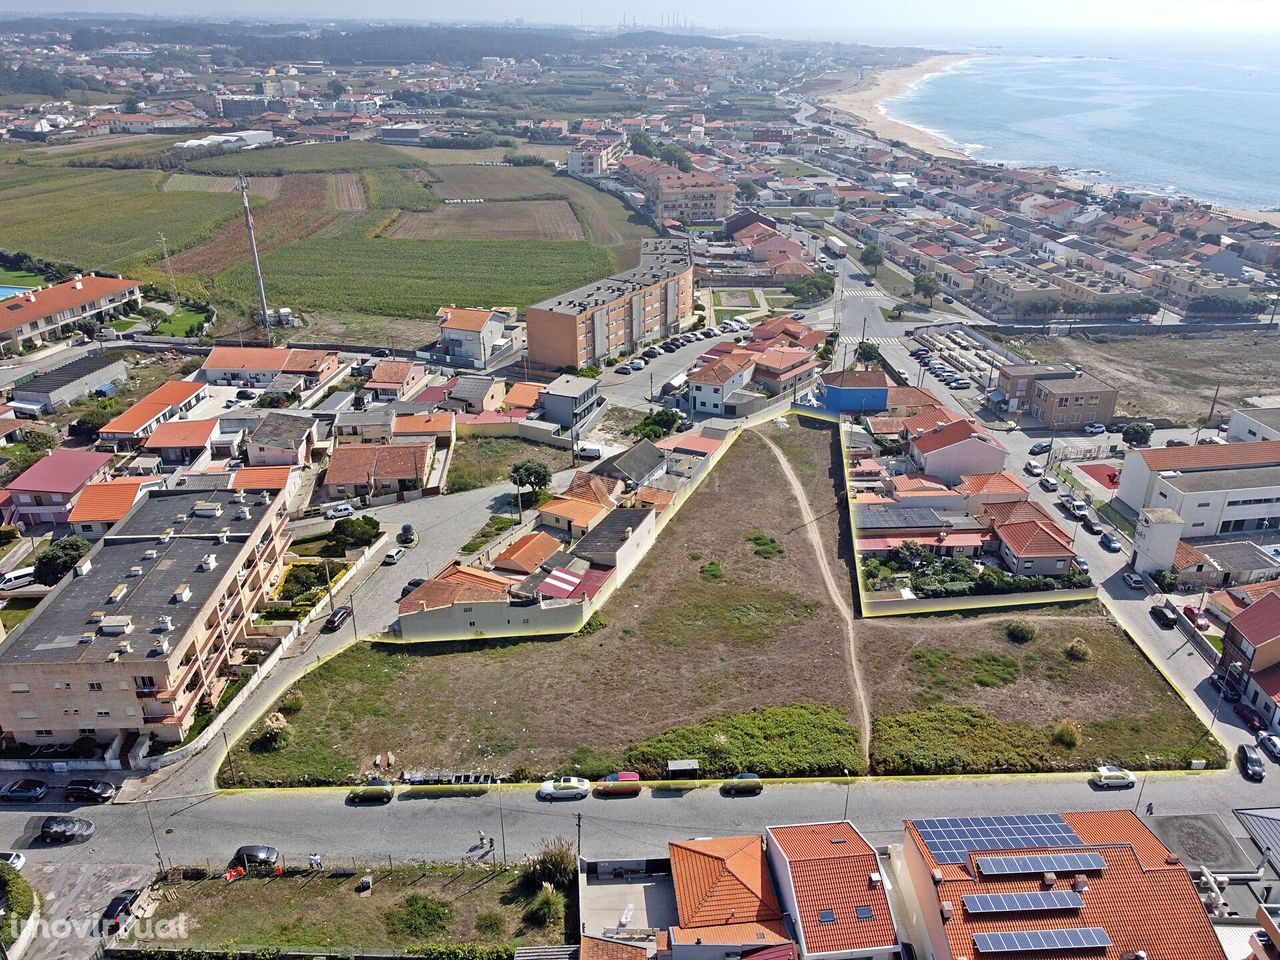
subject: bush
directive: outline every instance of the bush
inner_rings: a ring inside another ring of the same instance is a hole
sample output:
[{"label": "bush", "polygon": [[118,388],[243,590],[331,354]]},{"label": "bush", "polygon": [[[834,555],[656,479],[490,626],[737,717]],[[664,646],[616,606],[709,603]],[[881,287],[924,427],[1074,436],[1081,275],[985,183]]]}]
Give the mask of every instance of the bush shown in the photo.
[{"label": "bush", "polygon": [[411,947],[406,952],[411,955],[425,958],[425,960],[514,960],[515,948],[509,944],[483,945],[464,943],[438,943]]},{"label": "bush", "polygon": [[770,559],[781,555],[785,552],[783,548],[775,539],[764,534],[758,532],[745,539],[755,545],[756,549],[753,551],[755,555],[766,559]]},{"label": "bush", "polygon": [[273,712],[265,719],[262,732],[254,741],[253,748],[260,752],[272,752],[282,750],[291,744],[296,736],[296,730],[286,719],[283,713]]},{"label": "bush", "polygon": [[576,633],[577,636],[588,636],[602,629],[608,625],[606,620],[597,612],[593,612],[585,623]]},{"label": "bush", "polygon": [[507,922],[505,917],[500,911],[480,911],[474,919],[474,926],[477,933],[487,939],[498,940],[506,936]]},{"label": "bush", "polygon": [[704,581],[711,582],[722,580],[724,575],[722,568],[718,561],[710,561],[701,567],[699,571],[700,575]]},{"label": "bush", "polygon": [[578,861],[574,846],[566,837],[556,837],[548,840],[544,839],[537,853],[524,856],[517,868],[517,874],[520,884],[530,890],[545,886],[563,890],[570,890],[577,884]]},{"label": "bush", "polygon": [[1177,585],[1177,578],[1175,573],[1170,570],[1160,570],[1149,574],[1152,580],[1160,591],[1164,593],[1170,593],[1174,591]]},{"label": "bush", "polygon": [[285,715],[290,716],[295,715],[302,711],[305,705],[305,699],[302,693],[298,688],[294,687],[287,692],[281,700],[278,706],[279,712]]},{"label": "bush", "polygon": [[1086,662],[1092,659],[1093,652],[1090,646],[1081,637],[1075,637],[1064,647],[1064,655],[1070,660],[1078,662]]},{"label": "bush", "polygon": [[1038,631],[1035,625],[1023,620],[1015,620],[1006,624],[1005,630],[1006,638],[1015,643],[1022,644],[1028,643],[1036,639]]},{"label": "bush", "polygon": [[978,708],[940,704],[910,713],[880,716],[873,719],[871,769],[876,775],[961,774],[988,772],[1029,772],[1053,768],[1053,758],[1048,736],[1023,723],[1002,723]]},{"label": "bush", "polygon": [[0,526],[0,546],[7,545],[17,539],[20,535],[16,527],[9,525],[4,526]]},{"label": "bush", "polygon": [[546,927],[562,921],[564,917],[566,905],[566,898],[564,894],[548,883],[544,883],[537,893],[532,898],[529,905],[524,914],[525,919],[533,925],[540,927]]},{"label": "bush", "polygon": [[6,947],[11,947],[22,928],[35,909],[36,900],[30,884],[9,864],[0,862],[0,897],[6,904],[6,912],[0,925],[0,939]]},{"label": "bush", "polygon": [[384,921],[388,935],[405,940],[425,940],[445,930],[453,918],[453,910],[447,903],[425,895],[416,893],[407,895],[398,905],[384,912]]},{"label": "bush", "polygon": [[1079,742],[1081,734],[1078,725],[1068,721],[1057,724],[1053,728],[1051,738],[1054,743],[1067,749],[1075,749]]}]

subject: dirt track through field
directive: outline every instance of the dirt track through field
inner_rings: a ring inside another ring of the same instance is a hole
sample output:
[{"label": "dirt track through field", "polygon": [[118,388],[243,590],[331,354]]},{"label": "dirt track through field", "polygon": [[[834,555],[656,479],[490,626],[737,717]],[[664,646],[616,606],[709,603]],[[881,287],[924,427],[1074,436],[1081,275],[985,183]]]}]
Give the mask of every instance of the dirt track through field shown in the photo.
[{"label": "dirt track through field", "polygon": [[869,760],[869,752],[871,737],[871,720],[866,691],[864,686],[858,657],[855,618],[848,596],[842,593],[831,569],[826,551],[821,541],[815,517],[804,488],[787,457],[777,445],[760,431],[753,431],[769,447],[784,473],[799,506],[806,535],[817,560],[829,598],[840,614],[848,652],[846,663],[851,687],[857,696],[861,731],[860,740],[865,759]]},{"label": "dirt track through field", "polygon": [[367,200],[361,175],[355,172],[333,173],[332,178],[336,209],[343,212],[362,211],[367,210]]}]

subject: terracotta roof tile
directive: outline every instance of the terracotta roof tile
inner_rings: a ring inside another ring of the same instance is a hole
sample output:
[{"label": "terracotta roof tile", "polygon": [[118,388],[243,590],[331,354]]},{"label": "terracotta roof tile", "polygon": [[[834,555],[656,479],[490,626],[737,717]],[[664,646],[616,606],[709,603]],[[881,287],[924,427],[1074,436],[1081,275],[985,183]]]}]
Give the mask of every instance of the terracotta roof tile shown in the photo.
[{"label": "terracotta roof tile", "polygon": [[104,482],[89,484],[84,487],[69,516],[69,523],[112,522],[120,520],[138,499],[140,489],[144,483],[155,483],[155,478],[122,478]]},{"label": "terracotta roof tile", "polygon": [[634,494],[636,506],[649,506],[659,513],[671,504],[674,496],[673,491],[645,485],[638,488]]},{"label": "terracotta roof tile", "polygon": [[449,412],[442,412],[433,414],[400,415],[395,417],[393,423],[393,433],[403,435],[443,435],[451,433],[454,421],[454,414]]},{"label": "terracotta roof tile", "polygon": [[1029,500],[992,503],[983,506],[981,517],[993,527],[1000,524],[1032,520],[1054,521],[1052,515],[1037,502]]},{"label": "terracotta roof tile", "polygon": [[381,360],[373,369],[365,385],[392,385],[401,386],[411,377],[415,365],[412,361],[390,360]]},{"label": "terracotta roof tile", "polygon": [[608,511],[608,507],[589,501],[558,497],[553,499],[539,508],[540,512],[566,519],[579,526],[586,526]]},{"label": "terracotta roof tile", "polygon": [[529,409],[536,408],[543,389],[543,384],[522,381],[512,384],[508,390],[503,400],[503,407],[515,407]]},{"label": "terracotta roof tile", "polygon": [[437,609],[449,606],[456,602],[506,601],[504,591],[476,583],[458,582],[433,579],[425,582],[400,601],[398,609],[400,615],[417,613],[423,610]]},{"label": "terracotta roof tile", "polygon": [[780,920],[761,922],[743,922],[691,927],[677,925],[670,928],[672,944],[693,944],[697,943],[730,945],[790,943],[785,928]]},{"label": "terracotta roof tile", "polygon": [[917,414],[905,419],[903,427],[909,434],[930,430],[938,424],[946,424],[962,420],[964,416],[941,406],[928,405],[921,409]]},{"label": "terracotta roof tile", "polygon": [[288,485],[291,467],[287,466],[271,466],[243,467],[235,470],[232,482],[232,489],[261,490],[282,490]]},{"label": "terracotta roof tile", "polygon": [[646,960],[647,948],[644,944],[627,943],[583,935],[580,941],[579,952],[579,960]]},{"label": "terracotta roof tile", "polygon": [[144,399],[149,401],[166,403],[174,405],[181,405],[207,389],[205,384],[182,380],[184,381],[169,381],[152,390]]},{"label": "terracotta roof tile", "polygon": [[78,314],[80,307],[109,296],[123,293],[138,287],[138,281],[86,275],[79,281],[69,281],[40,290],[35,290],[8,299],[0,308],[0,330],[9,330],[71,309]]},{"label": "terracotta roof tile", "polygon": [[323,481],[327,485],[371,484],[374,480],[393,480],[424,479],[432,458],[434,443],[399,443],[387,445],[342,444],[336,448],[330,458]]},{"label": "terracotta roof tile", "polygon": [[1176,545],[1173,563],[1173,570],[1178,571],[1185,570],[1200,564],[1206,563],[1208,559],[1201,551],[1181,539]]},{"label": "terracotta roof tile", "polygon": [[1026,521],[1001,524],[994,529],[997,535],[1006,545],[1014,556],[1020,558],[1075,556],[1075,551],[1067,535],[1054,521],[1028,520]]},{"label": "terracotta roof tile", "polygon": [[956,487],[957,491],[967,496],[982,494],[1027,494],[1028,490],[1017,477],[1006,471],[997,473],[974,475],[962,475],[960,484]]},{"label": "terracotta roof tile", "polygon": [[213,369],[258,369],[297,373],[315,373],[338,355],[332,351],[297,349],[281,347],[213,347],[202,367]]},{"label": "terracotta roof tile", "polygon": [[718,439],[700,434],[677,434],[659,440],[655,445],[660,448],[678,453],[682,453],[705,457],[713,453],[723,445],[723,441]]},{"label": "terracotta roof tile", "polygon": [[143,446],[148,449],[171,448],[195,448],[207,445],[217,425],[217,420],[174,420],[160,424],[144,442]]},{"label": "terracotta roof tile", "polygon": [[560,541],[545,532],[540,531],[535,533],[527,534],[516,540],[496,557],[493,564],[494,568],[527,574],[532,572],[561,547]]},{"label": "terracotta roof tile", "polygon": [[1140,455],[1151,471],[1174,470],[1201,470],[1251,466],[1280,465],[1280,440],[1240,443],[1197,445],[1182,447],[1163,447],[1140,451]]},{"label": "terracotta roof tile", "polygon": [[1255,649],[1280,637],[1280,593],[1271,592],[1263,595],[1234,617],[1230,623],[1231,628],[1252,644]]},{"label": "terracotta roof tile", "polygon": [[450,307],[440,307],[436,315],[440,320],[440,328],[477,332],[481,331],[491,315],[491,310],[481,309]]},{"label": "terracotta roof tile", "polygon": [[612,508],[618,505],[617,495],[622,485],[620,481],[583,471],[576,471],[561,497]]},{"label": "terracotta roof tile", "polygon": [[1006,450],[998,441],[975,423],[967,420],[958,420],[910,438],[909,442],[917,453],[924,455],[953,446],[969,439],[974,438],[986,443],[1001,451]]},{"label": "terracotta roof tile", "polygon": [[778,921],[781,913],[772,885],[760,835],[749,835],[668,843],[681,927],[706,927],[733,923]]},{"label": "terracotta roof tile", "polygon": [[172,404],[164,402],[155,402],[144,398],[136,402],[101,428],[98,433],[135,435],[154,421],[167,415],[172,408]]},{"label": "terracotta roof tile", "polygon": [[717,385],[726,383],[736,375],[754,363],[754,358],[749,354],[743,352],[728,354],[706,365],[689,375],[688,380],[694,383]]},{"label": "terracotta roof tile", "polygon": [[909,407],[931,405],[941,406],[939,399],[927,389],[915,387],[889,385],[888,390],[888,403],[893,407]]},{"label": "terracotta roof tile", "polygon": [[464,584],[470,584],[505,593],[512,582],[506,578],[496,574],[454,561],[437,575],[435,579],[450,582]]}]

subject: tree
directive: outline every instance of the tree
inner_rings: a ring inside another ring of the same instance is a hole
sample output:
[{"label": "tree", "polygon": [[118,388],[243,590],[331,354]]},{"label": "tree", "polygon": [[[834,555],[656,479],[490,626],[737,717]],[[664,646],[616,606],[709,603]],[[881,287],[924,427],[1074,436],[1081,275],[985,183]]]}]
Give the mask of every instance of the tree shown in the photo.
[{"label": "tree", "polygon": [[1126,425],[1122,433],[1122,440],[1131,446],[1143,446],[1149,443],[1153,432],[1151,427],[1144,423],[1134,422]]},{"label": "tree", "polygon": [[913,282],[914,293],[928,298],[931,306],[934,299],[942,290],[941,282],[933,273],[923,272],[915,275]]},{"label": "tree", "polygon": [[629,143],[630,149],[633,154],[651,157],[656,157],[658,153],[658,147],[652,138],[647,132],[641,131],[637,131],[631,135]]},{"label": "tree", "polygon": [[873,276],[877,274],[879,266],[883,264],[884,260],[884,253],[882,248],[877,244],[873,243],[869,243],[862,250],[859,255],[859,260],[862,265],[871,269]]},{"label": "tree", "polygon": [[52,449],[57,445],[57,437],[41,430],[25,430],[24,435],[24,441],[29,451],[39,456]]},{"label": "tree", "polygon": [[855,356],[858,361],[865,362],[878,362],[881,358],[881,352],[878,345],[865,341],[859,343]]},{"label": "tree", "polygon": [[140,107],[140,100],[135,94],[129,94],[124,97],[121,104],[121,109],[123,113],[129,114],[133,114],[137,113]]},{"label": "tree", "polygon": [[531,457],[518,462],[512,466],[510,473],[510,480],[517,488],[519,508],[522,514],[523,506],[522,489],[527,486],[536,492],[547,488],[551,482],[551,471],[547,464]]},{"label": "tree", "polygon": [[784,285],[784,290],[801,302],[810,302],[820,300],[831,295],[834,290],[835,279],[832,275],[823,272],[790,279]]},{"label": "tree", "polygon": [[750,178],[743,178],[738,181],[737,188],[737,193],[740,199],[749,203],[755,200],[759,194],[759,190],[756,184]]},{"label": "tree", "polygon": [[328,83],[328,88],[335,98],[343,97],[347,91],[347,87],[345,83],[337,78],[333,78]]},{"label": "tree", "polygon": [[86,411],[74,422],[69,426],[69,433],[74,436],[85,437],[95,437],[104,426],[114,418],[114,411],[109,407],[97,406]]},{"label": "tree", "polygon": [[689,172],[694,169],[690,155],[682,148],[673,144],[667,144],[660,147],[658,154],[659,158],[683,172]]},{"label": "tree", "polygon": [[35,561],[35,579],[43,585],[52,586],[58,583],[90,549],[91,545],[87,540],[77,536],[68,536],[55,541],[39,553]]}]

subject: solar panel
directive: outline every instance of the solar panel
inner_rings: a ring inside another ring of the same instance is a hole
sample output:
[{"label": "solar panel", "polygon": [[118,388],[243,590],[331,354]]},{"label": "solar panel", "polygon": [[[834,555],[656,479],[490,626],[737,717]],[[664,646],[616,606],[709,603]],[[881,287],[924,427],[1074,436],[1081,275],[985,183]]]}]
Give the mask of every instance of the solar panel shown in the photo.
[{"label": "solar panel", "polygon": [[1108,865],[1099,853],[1094,852],[1060,853],[976,858],[978,870],[985,875],[1007,875],[1041,873],[1047,872],[1062,873],[1089,871],[1104,871]]},{"label": "solar panel", "polygon": [[1084,845],[1081,839],[1059,814],[1030,814],[1026,815],[924,819],[914,821],[915,828],[937,863],[965,863],[971,851],[1019,849],[1034,847],[1067,847]]},{"label": "solar panel", "polygon": [[976,950],[981,953],[1000,953],[1045,950],[1082,949],[1106,948],[1113,945],[1104,928],[1086,928],[1038,930],[995,933],[975,933],[973,937]]},{"label": "solar panel", "polygon": [[1062,890],[1013,893],[966,895],[962,897],[966,910],[971,913],[989,913],[1076,909],[1082,908],[1084,904],[1079,894],[1074,891]]}]

